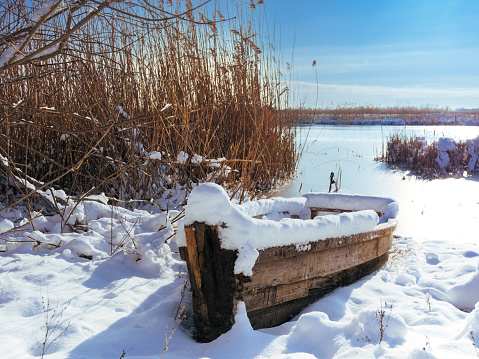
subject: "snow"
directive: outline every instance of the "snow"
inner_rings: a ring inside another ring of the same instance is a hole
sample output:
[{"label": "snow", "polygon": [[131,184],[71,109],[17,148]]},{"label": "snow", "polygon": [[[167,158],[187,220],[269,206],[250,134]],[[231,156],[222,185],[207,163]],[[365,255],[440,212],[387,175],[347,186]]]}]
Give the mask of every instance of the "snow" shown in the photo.
[{"label": "snow", "polygon": [[[438,140],[438,155],[436,161],[440,169],[444,171],[448,170],[448,166],[451,161],[451,156],[457,158],[461,156],[462,154],[458,149],[460,146],[458,142],[454,141],[454,139],[446,137],[440,137]],[[474,172],[479,170],[479,137],[478,137],[464,141],[466,146],[466,151],[465,155],[468,159],[467,170],[469,172]]]},{"label": "snow", "polygon": [[479,171],[479,137],[467,141],[467,154],[470,156],[467,169],[469,172],[478,171]]},{"label": "snow", "polygon": [[440,151],[439,153],[438,151],[438,156],[436,159],[436,161],[441,169],[446,170],[450,161],[449,153]]},{"label": "snow", "polygon": [[6,219],[2,219],[4,220],[0,221],[0,233],[2,233],[6,232],[10,230],[15,227],[14,226],[13,224],[10,220]]},{"label": "snow", "polygon": [[449,151],[453,151],[454,149],[454,139],[442,137],[438,139],[438,147],[440,151],[444,152]]},{"label": "snow", "polygon": [[[321,197],[322,203],[328,206],[328,194],[311,194],[305,199],[286,199],[264,200],[255,205],[248,203],[242,206],[231,203],[225,189],[213,183],[204,183],[196,187],[190,194],[184,218],[180,224],[180,228],[191,225],[196,221],[218,226],[222,249],[238,250],[238,258],[235,264],[235,273],[251,276],[253,267],[258,255],[258,250],[276,246],[297,245],[306,245],[313,241],[345,236],[371,231],[378,224],[379,218],[375,210],[363,210],[356,212],[322,216],[307,220],[299,220],[288,218],[283,218],[278,221],[265,218],[261,219],[252,218],[249,214],[257,215],[265,210],[291,211],[291,215],[309,213],[309,208],[305,206],[308,202],[313,202],[311,196],[317,195]],[[176,237],[176,243],[180,246],[186,246],[186,239],[182,229]],[[356,198],[347,194],[348,203],[356,204],[361,201],[362,197]],[[334,195],[334,203],[340,203],[341,195]]]},{"label": "snow", "polygon": [[0,68],[8,64],[18,52],[15,46],[10,46],[0,54]]},{"label": "snow", "polygon": [[33,57],[34,59],[53,54],[54,53],[59,50],[60,46],[60,44],[56,44],[40,52]]},{"label": "snow", "polygon": [[191,162],[194,164],[199,164],[203,161],[203,157],[199,155],[195,154],[192,157]]},{"label": "snow", "polygon": [[[104,195],[90,196],[78,206],[65,195],[66,205],[61,209],[75,217],[72,228],[65,226],[62,234],[62,218],[58,216],[40,217],[16,232],[3,233],[28,222],[26,214],[20,208],[7,211],[0,205],[0,245],[7,240],[8,251],[0,254],[0,303],[2,358],[39,358],[46,330],[45,322],[55,314],[59,321],[46,342],[50,345],[44,357],[48,359],[67,358],[119,358],[125,350],[125,358],[147,359],[161,357],[166,345],[165,338],[170,338],[163,358],[173,359],[188,358],[278,358],[282,359],[317,358],[478,358],[476,343],[479,339],[479,248],[472,232],[469,244],[442,240],[421,240],[408,236],[395,239],[389,261],[378,271],[349,286],[338,289],[303,310],[301,314],[280,326],[256,331],[251,328],[244,303],[238,302],[234,328],[213,342],[205,344],[196,343],[191,337],[191,292],[184,290],[187,278],[185,263],[180,260],[174,244],[169,238],[173,232],[171,219],[178,215],[177,211],[151,213],[144,210],[130,210],[110,205]],[[294,222],[304,222],[281,217],[277,222],[267,219],[252,219],[251,215],[262,215],[266,212],[302,215],[307,202],[318,201],[321,196],[310,195],[295,199],[264,200],[238,205],[231,203],[225,192],[212,185],[207,185],[192,193],[188,206],[200,208],[201,199],[218,206],[236,221],[247,224],[244,234],[250,236],[263,226],[269,231],[267,235],[283,240],[279,231],[300,230]],[[377,210],[395,212],[394,202],[368,196],[363,199]],[[175,316],[184,305],[186,309],[182,327]],[[257,250],[258,242],[241,242],[249,246],[244,253]],[[329,220],[340,226],[342,216],[323,216]],[[346,196],[336,198],[343,205],[351,200]],[[297,243],[298,250],[307,250],[307,243]],[[381,342],[380,321],[383,312],[383,337]],[[211,208],[212,215],[220,215],[218,208]],[[117,251],[111,256],[111,243]],[[58,198],[64,195],[60,192],[53,192]],[[353,220],[348,214],[343,220]],[[313,223],[321,219],[303,221]]]},{"label": "snow", "polygon": [[447,294],[452,304],[457,307],[463,309],[472,309],[479,301],[479,268],[472,268],[470,273],[462,276],[458,276],[457,283],[452,286],[447,292]]},{"label": "snow", "polygon": [[53,6],[59,3],[59,1],[47,1],[38,9],[33,13],[32,17],[33,25],[34,25],[39,21],[49,12],[50,12]]},{"label": "snow", "polygon": [[168,103],[159,111],[162,112],[163,112],[172,106],[172,104]]},{"label": "snow", "polygon": [[162,160],[162,156],[160,152],[154,151],[147,153],[147,157],[148,157],[152,160]]},{"label": "snow", "polygon": [[118,107],[119,112],[125,119],[130,120],[130,116],[128,114],[120,104]]},{"label": "snow", "polygon": [[177,154],[177,159],[178,163],[183,164],[185,164],[187,160],[189,157],[189,155],[183,151],[180,151],[178,155]]},{"label": "snow", "polygon": [[399,210],[398,204],[393,199],[366,195],[358,195],[331,193],[308,193],[303,195],[307,200],[306,206],[311,207],[317,207],[335,209],[360,210],[371,209],[382,214],[379,223],[386,223],[389,219],[393,219],[397,217]]},{"label": "snow", "polygon": [[257,201],[250,201],[238,206],[238,209],[247,215],[252,217],[264,215],[268,218],[273,214],[278,213],[287,212],[291,215],[301,216],[302,219],[310,218],[310,213],[301,213],[305,210],[307,198],[303,197],[295,198],[286,198],[278,197],[274,199],[261,199]]},{"label": "snow", "polygon": [[[5,66],[17,56],[15,60],[19,60],[23,58],[29,54],[24,52],[20,54],[18,50],[23,46],[25,42],[28,38],[26,31],[22,36],[19,37],[16,43],[11,43],[9,47],[3,51],[0,55],[0,68]],[[47,14],[51,11],[53,7],[57,7],[61,1],[47,1],[39,8],[32,14],[32,22],[27,25],[33,27]],[[51,54],[58,50],[59,45],[57,44],[41,52],[34,57],[37,58],[42,56]],[[14,108],[18,106],[21,102],[21,101],[15,105],[14,104]]]},{"label": "snow", "polygon": [[7,167],[9,166],[7,158],[3,157],[0,153],[0,160],[2,161],[3,165]]},{"label": "snow", "polygon": [[24,100],[20,100],[17,102],[12,104],[12,107],[15,108],[19,106],[23,101]]}]

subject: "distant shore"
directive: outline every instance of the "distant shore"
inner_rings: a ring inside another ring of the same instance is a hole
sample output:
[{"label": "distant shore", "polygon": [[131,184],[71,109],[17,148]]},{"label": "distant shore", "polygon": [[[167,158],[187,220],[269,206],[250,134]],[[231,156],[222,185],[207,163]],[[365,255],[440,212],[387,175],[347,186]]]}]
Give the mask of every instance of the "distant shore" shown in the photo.
[{"label": "distant shore", "polygon": [[301,124],[330,125],[372,125],[395,126],[423,126],[427,125],[470,126],[479,126],[479,114],[463,113],[435,113],[413,114],[343,114],[319,113],[315,114],[307,113],[301,113],[297,120]]}]

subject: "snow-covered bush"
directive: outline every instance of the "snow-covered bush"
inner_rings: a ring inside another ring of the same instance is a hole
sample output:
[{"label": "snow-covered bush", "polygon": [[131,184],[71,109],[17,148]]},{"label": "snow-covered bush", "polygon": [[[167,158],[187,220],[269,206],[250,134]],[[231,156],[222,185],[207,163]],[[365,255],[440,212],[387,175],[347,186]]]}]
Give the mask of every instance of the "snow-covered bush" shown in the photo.
[{"label": "snow-covered bush", "polygon": [[385,152],[379,160],[389,163],[403,165],[410,168],[415,171],[420,175],[430,178],[443,177],[449,175],[462,176],[464,171],[471,172],[479,171],[479,138],[463,141],[455,141],[450,138],[441,138],[436,142],[429,144],[422,138],[396,134],[389,138]]}]

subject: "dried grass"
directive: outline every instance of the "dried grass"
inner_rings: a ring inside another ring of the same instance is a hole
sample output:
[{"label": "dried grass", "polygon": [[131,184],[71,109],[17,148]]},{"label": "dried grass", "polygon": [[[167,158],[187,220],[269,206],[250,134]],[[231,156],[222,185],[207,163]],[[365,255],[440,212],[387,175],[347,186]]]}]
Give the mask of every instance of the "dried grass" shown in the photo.
[{"label": "dried grass", "polygon": [[[218,3],[211,9],[199,4],[172,2],[158,0],[147,2],[148,6],[132,6],[128,3],[116,2],[75,32],[67,41],[58,55],[41,61],[29,62],[8,68],[0,76],[0,154],[26,175],[76,193],[103,191],[122,200],[152,198],[166,189],[207,179],[213,170],[209,163],[197,164],[190,162],[194,153],[210,159],[225,158],[231,170],[230,175],[215,179],[237,192],[241,197],[252,196],[270,188],[293,173],[296,166],[295,128],[292,111],[280,111],[285,107],[284,82],[278,70],[281,64],[269,50],[272,46],[263,37],[259,12],[236,6],[221,8]],[[6,10],[0,21],[5,31],[13,33],[24,26],[40,2],[19,2],[11,0],[4,4]],[[63,33],[69,20],[66,12],[43,24],[25,50],[32,53]],[[190,155],[187,163],[179,163],[176,158],[180,150]],[[151,160],[145,155],[153,150],[162,154],[162,160]],[[2,41],[0,45],[0,53],[4,53],[13,42]],[[95,3],[88,1],[80,11],[86,11]],[[162,13],[161,21],[146,21]],[[10,177],[3,166],[4,179]],[[6,191],[18,192],[14,185]]]}]

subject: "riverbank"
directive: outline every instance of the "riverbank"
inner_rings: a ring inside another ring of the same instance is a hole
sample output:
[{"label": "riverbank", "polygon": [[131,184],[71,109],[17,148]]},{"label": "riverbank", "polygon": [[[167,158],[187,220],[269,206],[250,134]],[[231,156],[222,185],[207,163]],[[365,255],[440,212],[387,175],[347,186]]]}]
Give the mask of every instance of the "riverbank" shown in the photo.
[{"label": "riverbank", "polygon": [[340,114],[320,113],[300,113],[299,120],[300,124],[329,125],[368,126],[436,126],[440,125],[453,126],[479,126],[479,115],[475,113],[426,113],[398,114],[391,113],[387,114]]},{"label": "riverbank", "polygon": [[[77,206],[73,201],[66,210],[76,219],[72,222],[73,232],[61,233],[61,216],[38,217],[18,231],[2,235],[10,239],[8,251],[0,254],[0,313],[2,320],[0,339],[4,357],[44,358],[119,358],[125,353],[124,358],[334,358],[359,357],[424,358],[477,357],[475,336],[479,333],[479,290],[478,247],[471,232],[463,234],[464,244],[451,242],[440,228],[432,229],[433,223],[438,224],[437,213],[427,210],[417,217],[406,205],[400,210],[430,231],[427,237],[415,227],[404,229],[409,235],[396,238],[389,262],[377,272],[347,287],[338,289],[309,307],[289,322],[275,328],[253,331],[240,306],[233,329],[209,344],[199,344],[191,338],[191,295],[189,291],[185,263],[180,260],[173,235],[180,212],[130,210],[110,205],[104,197],[93,196]],[[10,221],[4,218],[0,221],[0,233],[12,227],[12,221],[28,222],[27,214],[16,211]],[[461,210],[460,205],[447,206],[448,211]],[[441,225],[453,226],[453,219]],[[408,197],[421,202],[420,197]],[[324,339],[318,343],[318,334]]]},{"label": "riverbank", "polygon": [[[388,133],[384,128],[369,126],[314,126],[309,132],[299,167],[300,175],[285,190],[284,196],[292,197],[301,192],[328,190],[330,169],[342,167],[342,191],[396,198],[399,204],[399,225],[390,259],[381,270],[349,286],[338,289],[309,307],[289,322],[272,329],[253,331],[241,310],[231,331],[208,344],[198,344],[191,337],[191,300],[185,262],[180,259],[174,236],[187,190],[178,187],[164,193],[160,203],[174,202],[176,208],[163,211],[152,203],[145,203],[142,209],[126,209],[99,195],[84,198],[80,203],[61,191],[45,192],[55,196],[61,213],[51,216],[24,211],[20,208],[0,211],[0,236],[3,240],[0,256],[0,304],[2,353],[7,358],[38,358],[44,353],[44,358],[121,358],[157,358],[322,358],[372,357],[411,358],[477,358],[475,339],[479,330],[478,286],[479,279],[477,230],[479,223],[477,198],[470,195],[477,191],[478,179],[468,178],[424,181],[405,171],[393,170],[386,164],[374,162],[375,153]],[[416,131],[429,139],[448,131],[447,136],[459,139],[476,138],[478,127],[414,127]],[[388,326],[382,333],[377,318],[383,316]],[[405,130],[400,127],[387,127],[389,131]],[[326,338],[319,343],[318,336]]]}]

